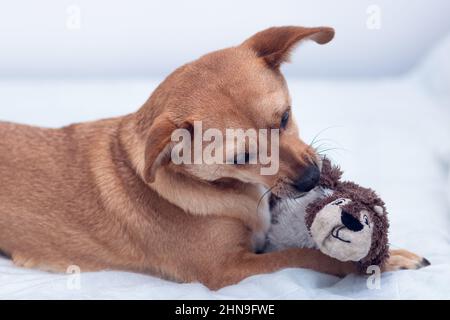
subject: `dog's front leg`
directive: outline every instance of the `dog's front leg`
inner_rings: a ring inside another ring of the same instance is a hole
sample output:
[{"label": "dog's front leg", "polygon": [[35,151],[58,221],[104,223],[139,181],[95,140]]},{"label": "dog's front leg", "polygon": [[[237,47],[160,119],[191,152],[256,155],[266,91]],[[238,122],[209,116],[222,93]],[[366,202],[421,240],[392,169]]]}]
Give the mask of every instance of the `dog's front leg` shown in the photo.
[{"label": "dog's front leg", "polygon": [[351,262],[342,262],[325,255],[318,250],[313,249],[293,248],[280,251],[261,254],[257,254],[249,252],[245,252],[234,257],[232,261],[223,265],[223,269],[214,274],[213,278],[205,279],[204,283],[211,289],[218,289],[233,284],[237,283],[246,278],[253,275],[275,272],[275,271],[286,268],[306,268],[325,273],[340,276],[344,276],[351,273],[356,273],[357,269],[355,264]]},{"label": "dog's front leg", "polygon": [[383,269],[384,272],[400,270],[411,269],[419,269],[427,266],[431,264],[427,259],[422,257],[418,255],[403,249],[398,249],[394,250],[389,250],[389,257]]},{"label": "dog's front leg", "polygon": [[[344,276],[353,273],[359,273],[360,271],[354,262],[343,262],[330,257],[315,249],[293,248],[280,251],[261,254],[246,252],[236,256],[231,262],[223,264],[222,269],[217,272],[209,273],[214,277],[208,277],[203,281],[210,289],[218,289],[230,285],[235,284],[248,277],[254,275],[274,272],[286,268],[305,268],[324,273],[340,276]],[[383,269],[383,272],[404,269],[417,269],[429,265],[428,260],[405,250],[390,250],[390,257]]]}]

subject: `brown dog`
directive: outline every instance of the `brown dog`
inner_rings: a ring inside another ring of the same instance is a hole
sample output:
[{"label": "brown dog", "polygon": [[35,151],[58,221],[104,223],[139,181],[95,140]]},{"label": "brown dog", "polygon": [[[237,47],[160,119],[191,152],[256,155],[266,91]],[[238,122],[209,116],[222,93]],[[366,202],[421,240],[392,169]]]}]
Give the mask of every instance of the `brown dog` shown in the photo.
[{"label": "brown dog", "polygon": [[[211,53],[176,70],[159,86],[140,110],[128,116],[88,123],[76,124],[60,129],[45,129],[9,123],[0,123],[0,250],[9,255],[17,265],[64,272],[69,265],[79,265],[81,270],[118,269],[148,273],[181,282],[199,281],[211,288],[218,288],[238,282],[247,276],[275,271],[287,267],[302,267],[337,275],[344,275],[355,271],[352,264],[337,261],[314,250],[296,249],[264,254],[254,253],[264,240],[270,218],[267,197],[263,196],[269,189],[280,198],[309,191],[317,183],[319,171],[315,151],[299,139],[296,125],[290,114],[290,101],[287,86],[278,66],[288,58],[289,51],[301,40],[311,39],[320,44],[328,43],[335,36],[332,28],[278,27],[259,32],[239,46]],[[260,165],[208,165],[204,164],[176,165],[171,161],[171,133],[178,128],[191,128],[195,120],[202,121],[203,128],[217,128],[225,132],[225,128],[280,128],[279,171],[273,175],[260,175]],[[422,258],[405,251],[397,251],[392,254],[388,269],[413,268]]]}]

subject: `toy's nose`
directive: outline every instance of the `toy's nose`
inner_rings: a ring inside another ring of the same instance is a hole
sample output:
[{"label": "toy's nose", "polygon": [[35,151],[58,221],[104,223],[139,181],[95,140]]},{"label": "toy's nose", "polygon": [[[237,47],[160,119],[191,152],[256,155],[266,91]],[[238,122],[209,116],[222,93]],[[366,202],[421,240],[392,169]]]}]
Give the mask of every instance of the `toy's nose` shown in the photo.
[{"label": "toy's nose", "polygon": [[314,188],[319,182],[320,176],[320,172],[319,168],[315,165],[309,165],[311,166],[307,167],[303,174],[301,178],[294,183],[295,187],[298,191],[303,192],[308,192]]},{"label": "toy's nose", "polygon": [[343,225],[348,229],[352,231],[357,232],[363,229],[363,225],[362,224],[359,220],[354,217],[349,213],[343,210],[341,213],[341,220]]}]

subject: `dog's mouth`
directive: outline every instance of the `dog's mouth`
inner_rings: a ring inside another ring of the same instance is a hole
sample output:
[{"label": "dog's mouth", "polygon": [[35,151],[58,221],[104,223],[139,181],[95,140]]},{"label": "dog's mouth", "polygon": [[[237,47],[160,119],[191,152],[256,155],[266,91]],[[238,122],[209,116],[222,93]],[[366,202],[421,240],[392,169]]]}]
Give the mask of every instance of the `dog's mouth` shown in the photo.
[{"label": "dog's mouth", "polygon": [[347,243],[351,243],[351,241],[349,240],[344,239],[339,236],[339,232],[343,229],[345,229],[345,226],[343,226],[339,225],[339,226],[334,227],[331,232],[331,236],[336,239],[343,242]]}]

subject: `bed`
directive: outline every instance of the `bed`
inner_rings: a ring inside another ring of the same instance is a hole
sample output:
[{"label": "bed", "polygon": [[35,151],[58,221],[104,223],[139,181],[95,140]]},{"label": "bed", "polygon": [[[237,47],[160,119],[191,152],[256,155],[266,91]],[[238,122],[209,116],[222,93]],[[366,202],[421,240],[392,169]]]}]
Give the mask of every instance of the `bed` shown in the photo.
[{"label": "bed", "polygon": [[[428,258],[432,264],[426,268],[414,271],[406,270],[382,274],[379,288],[368,285],[369,277],[352,275],[340,278],[303,269],[286,269],[270,274],[252,276],[235,285],[212,292],[199,283],[179,284],[140,274],[112,271],[85,273],[54,274],[15,267],[10,260],[0,257],[0,299],[418,299],[450,298],[450,72],[449,67],[450,43],[447,39],[412,71],[398,78],[319,80],[288,78],[293,100],[293,107],[304,140],[309,142],[318,134],[320,148],[345,169],[345,178],[376,189],[387,204],[391,220],[390,241],[393,248],[405,248]],[[53,127],[65,125],[71,122],[84,121],[134,112],[145,100],[161,79],[88,80],[84,79],[10,80],[0,80],[0,119]]]}]

